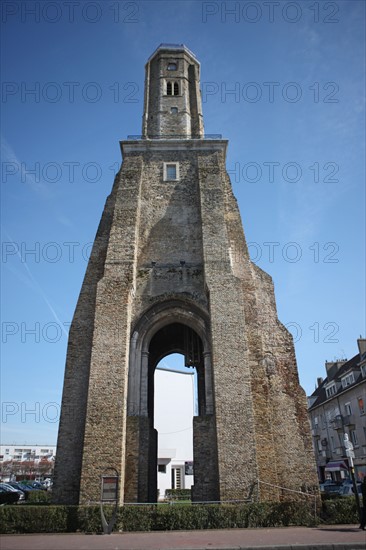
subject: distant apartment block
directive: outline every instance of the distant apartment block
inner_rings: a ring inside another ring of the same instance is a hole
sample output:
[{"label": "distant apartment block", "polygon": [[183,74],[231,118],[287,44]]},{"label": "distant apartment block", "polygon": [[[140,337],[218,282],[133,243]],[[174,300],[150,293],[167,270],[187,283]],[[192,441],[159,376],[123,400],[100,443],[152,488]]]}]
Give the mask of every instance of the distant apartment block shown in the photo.
[{"label": "distant apartment block", "polygon": [[344,434],[348,434],[349,439],[353,445],[355,457],[354,462],[356,478],[361,479],[366,475],[366,339],[357,339],[359,353],[349,360],[339,360],[325,363],[326,379],[318,378],[318,387],[308,399],[308,412],[311,424],[314,450],[320,482],[329,478],[336,480],[341,480],[348,476],[349,465],[344,445]]},{"label": "distant apartment block", "polygon": [[12,479],[20,479],[24,478],[31,479],[40,478],[51,475],[56,451],[56,445],[14,445],[6,444],[0,446],[0,478],[3,482]]}]

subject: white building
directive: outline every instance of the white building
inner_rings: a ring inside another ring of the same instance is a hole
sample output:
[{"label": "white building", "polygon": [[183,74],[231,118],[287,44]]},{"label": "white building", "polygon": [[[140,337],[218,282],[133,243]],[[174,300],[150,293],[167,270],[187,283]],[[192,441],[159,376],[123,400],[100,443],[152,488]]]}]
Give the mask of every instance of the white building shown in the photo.
[{"label": "white building", "polygon": [[[195,413],[195,388],[194,371],[190,369],[184,369],[184,373],[157,369],[155,373],[155,406],[154,421],[158,434],[158,481],[159,499],[164,498],[166,489],[190,489],[193,484],[193,417]],[[166,362],[170,367],[176,364],[171,355]],[[165,365],[163,360],[163,369]]]},{"label": "white building", "polygon": [[[41,463],[46,461],[53,464],[56,452],[56,445],[17,445],[5,444],[0,446],[0,480],[7,481],[12,478],[27,477],[28,479],[27,464],[29,464],[29,473],[32,471],[31,477],[42,477],[41,472],[43,473],[44,468],[37,468]],[[21,474],[25,471],[24,475]]]},{"label": "white building", "polygon": [[188,461],[180,460],[175,458],[176,450],[174,449],[159,449],[158,454],[158,480],[159,500],[163,500],[167,489],[190,489],[193,484],[193,461]]},{"label": "white building", "polygon": [[313,443],[320,481],[329,478],[339,481],[348,476],[349,463],[344,443],[344,437],[346,433],[353,446],[355,473],[360,482],[366,475],[366,339],[357,339],[359,353],[350,360],[342,360],[327,362],[325,366],[327,375],[326,379],[318,378],[318,387],[308,399],[309,408],[308,412],[312,429]]}]

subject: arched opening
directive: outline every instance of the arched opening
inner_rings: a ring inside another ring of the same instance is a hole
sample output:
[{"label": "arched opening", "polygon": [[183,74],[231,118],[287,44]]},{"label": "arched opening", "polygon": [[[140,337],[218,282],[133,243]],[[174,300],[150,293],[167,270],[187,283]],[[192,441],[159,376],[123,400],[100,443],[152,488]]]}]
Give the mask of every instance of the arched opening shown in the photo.
[{"label": "arched opening", "polygon": [[197,408],[198,410],[197,415],[205,414],[205,406],[206,402],[203,351],[203,347],[202,340],[192,328],[182,323],[171,323],[158,330],[151,340],[148,351],[149,375],[148,408],[148,416],[153,419],[154,417],[154,382],[152,379],[154,375],[156,367],[161,360],[171,354],[180,354],[184,357],[184,362],[183,366],[188,369],[196,368],[197,378],[197,389],[198,397]]},{"label": "arched opening", "polygon": [[[148,415],[150,423],[150,440],[153,442],[150,444],[149,469],[149,496],[152,501],[157,501],[158,475],[158,452],[159,448],[158,439],[158,432],[156,429],[154,416],[156,391],[155,390],[156,368],[161,360],[172,354],[181,354],[183,357],[183,368],[191,370],[195,368],[197,379],[197,409],[198,415],[205,413],[205,390],[203,348],[202,340],[192,328],[185,324],[179,322],[175,322],[163,326],[157,331],[151,339],[148,350]],[[178,466],[172,470],[171,483],[176,488],[183,488],[184,483],[182,467]],[[193,429],[192,415],[190,415],[190,423]],[[153,470],[155,464],[155,474]]]},{"label": "arched opening", "polygon": [[125,502],[157,502],[158,448],[157,432],[154,426],[155,370],[160,361],[171,354],[181,354],[184,358],[184,369],[196,368],[197,374],[197,416],[193,417],[193,433],[194,485],[192,490],[193,500],[217,500],[218,488],[216,429],[214,411],[209,322],[206,313],[195,305],[178,300],[171,301],[157,304],[145,313],[135,325],[131,336],[128,392],[127,399],[126,464],[125,487]]},{"label": "arched opening", "polygon": [[166,95],[171,96],[175,96],[179,95],[179,84],[176,80],[175,82],[167,81],[166,86]]},{"label": "arched opening", "polygon": [[194,482],[192,469],[193,465],[193,417],[198,415],[197,374],[196,368],[187,368],[184,364],[184,355],[175,353],[167,356],[160,361],[155,369],[154,382],[155,391],[154,400],[154,427],[157,432],[158,450],[157,454],[158,466],[157,484],[159,500],[163,500],[167,489],[190,489]]}]

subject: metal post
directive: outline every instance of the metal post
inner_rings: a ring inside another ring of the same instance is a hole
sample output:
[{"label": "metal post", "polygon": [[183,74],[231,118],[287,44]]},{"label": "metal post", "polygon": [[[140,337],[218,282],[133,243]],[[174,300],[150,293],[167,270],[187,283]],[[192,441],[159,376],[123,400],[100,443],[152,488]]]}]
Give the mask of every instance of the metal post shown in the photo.
[{"label": "metal post", "polygon": [[[117,518],[118,504],[118,496],[119,476],[118,471],[114,468],[108,468],[108,470],[112,470],[115,475],[101,475],[101,490],[100,507],[101,519],[103,530],[103,534],[111,534]],[[103,505],[106,501],[106,503],[114,504],[114,508],[112,516],[108,523],[104,514]]]},{"label": "metal post", "polygon": [[353,445],[349,440],[347,433],[344,433],[344,443],[349,464],[349,469],[351,476],[353,486],[353,490],[355,495],[357,509],[359,517],[360,523],[362,520],[360,502],[354,472],[354,465],[353,460],[354,456]]}]

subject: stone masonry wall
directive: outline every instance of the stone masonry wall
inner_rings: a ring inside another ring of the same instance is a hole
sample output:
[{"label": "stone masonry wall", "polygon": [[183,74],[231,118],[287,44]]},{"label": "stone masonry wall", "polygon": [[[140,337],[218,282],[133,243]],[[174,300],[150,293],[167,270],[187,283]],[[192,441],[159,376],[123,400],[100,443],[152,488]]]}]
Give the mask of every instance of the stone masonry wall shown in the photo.
[{"label": "stone masonry wall", "polygon": [[78,301],[69,333],[69,337],[64,382],[58,442],[57,447],[54,478],[53,499],[60,503],[78,503],[79,499],[80,481],[88,390],[91,352],[93,343],[94,316],[97,284],[103,275],[104,267],[119,177],[117,174],[113,191],[107,200],[95,239]]},{"label": "stone masonry wall", "polygon": [[[129,368],[130,341],[132,328],[153,306],[174,300],[189,309],[189,303],[197,304],[210,321],[206,328],[205,339],[209,342],[213,376],[213,414],[195,420],[194,438],[197,467],[194,492],[198,498],[208,495],[223,499],[244,499],[251,493],[257,479],[296,490],[306,483],[317,485],[304,393],[299,385],[292,337],[278,320],[271,277],[250,262],[238,209],[225,168],[226,141],[211,145],[203,140],[197,143],[187,141],[184,146],[139,144],[126,150],[122,167],[106,205],[91,256],[70,333],[56,467],[55,498],[58,502],[86,502],[99,500],[100,476],[111,466],[121,473],[120,501],[148,500],[154,497],[156,468],[156,437],[151,418],[145,416],[127,417],[126,405]],[[163,181],[163,162],[179,162],[180,181]],[[283,498],[279,490],[261,484],[260,498]],[[74,407],[75,420],[68,411],[68,407]],[[211,458],[205,465],[205,455]]]},{"label": "stone masonry wall", "polygon": [[141,157],[126,159],[120,172],[106,258],[103,278],[98,282],[95,309],[95,315],[92,352],[91,357],[81,482],[80,503],[99,500],[100,484],[100,475],[108,468],[115,467],[121,476],[120,491],[123,496],[124,486],[127,383],[128,370],[132,293],[136,271],[136,247],[140,210],[139,204],[142,164]]}]

